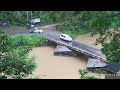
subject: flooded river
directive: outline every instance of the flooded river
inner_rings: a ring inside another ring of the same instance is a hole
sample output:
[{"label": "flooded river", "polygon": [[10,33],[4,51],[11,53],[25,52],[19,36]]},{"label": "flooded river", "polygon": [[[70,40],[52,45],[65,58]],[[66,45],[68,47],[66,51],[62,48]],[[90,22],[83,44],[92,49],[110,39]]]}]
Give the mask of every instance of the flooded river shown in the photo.
[{"label": "flooded river", "polygon": [[[92,45],[96,42],[96,39],[100,36],[96,35],[93,37],[90,36],[90,33],[86,33],[88,34],[85,34],[77,36],[77,38],[76,39],[81,42],[88,43]],[[100,48],[98,49],[102,48],[101,44],[94,46],[98,48]]]},{"label": "flooded river", "polygon": [[[47,79],[79,79],[80,77],[78,70],[81,69],[86,69],[87,61],[82,57],[69,57],[65,56],[67,57],[61,56],[54,56],[54,52],[55,48],[48,46],[44,46],[46,47],[37,47],[32,50],[29,55],[31,57],[35,56],[38,67],[37,68],[34,72],[33,75],[35,76],[39,76],[40,78]],[[90,33],[82,35],[81,35],[77,37],[77,40],[84,42],[86,42],[92,44],[94,43],[97,37],[98,36],[92,37],[90,37]],[[99,45],[95,47],[101,48],[101,45]]]}]

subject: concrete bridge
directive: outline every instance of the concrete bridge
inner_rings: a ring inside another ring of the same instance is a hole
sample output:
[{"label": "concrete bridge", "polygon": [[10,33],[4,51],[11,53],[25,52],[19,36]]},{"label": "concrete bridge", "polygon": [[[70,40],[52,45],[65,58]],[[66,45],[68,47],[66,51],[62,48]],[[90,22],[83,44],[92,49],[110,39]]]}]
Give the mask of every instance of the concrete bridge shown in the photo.
[{"label": "concrete bridge", "polygon": [[72,40],[72,42],[68,42],[61,40],[59,36],[60,36],[61,32],[47,30],[43,30],[45,31],[41,34],[43,35],[50,41],[60,45],[66,46],[68,48],[72,50],[74,50],[78,52],[86,55],[93,58],[101,60],[105,62],[106,62],[105,57],[105,56],[100,49],[97,48],[87,44],[80,42],[79,42],[76,40]]}]

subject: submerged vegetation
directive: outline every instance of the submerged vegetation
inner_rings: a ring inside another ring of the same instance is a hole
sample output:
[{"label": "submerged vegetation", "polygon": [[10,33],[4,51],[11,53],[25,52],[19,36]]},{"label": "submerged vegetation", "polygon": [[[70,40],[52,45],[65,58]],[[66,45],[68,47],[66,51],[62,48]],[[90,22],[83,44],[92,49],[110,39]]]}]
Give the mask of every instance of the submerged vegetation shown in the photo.
[{"label": "submerged vegetation", "polygon": [[89,72],[90,72],[102,74],[106,74],[106,72],[101,68],[95,68],[97,69],[89,70]]},{"label": "submerged vegetation", "polygon": [[81,75],[80,79],[99,79],[93,76],[88,76],[86,75],[90,72],[88,70],[84,70],[80,69],[79,72],[80,76]]}]

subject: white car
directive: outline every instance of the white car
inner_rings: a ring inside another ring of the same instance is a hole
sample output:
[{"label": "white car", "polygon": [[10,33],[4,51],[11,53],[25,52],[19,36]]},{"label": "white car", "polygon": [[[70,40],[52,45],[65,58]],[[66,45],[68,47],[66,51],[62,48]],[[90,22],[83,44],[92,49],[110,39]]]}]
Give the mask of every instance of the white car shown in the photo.
[{"label": "white car", "polygon": [[41,29],[39,30],[38,28],[34,28],[34,31],[32,32],[37,33],[43,33],[43,30]]},{"label": "white car", "polygon": [[72,39],[69,35],[65,34],[60,34],[60,38],[63,40],[68,41],[72,41]]}]

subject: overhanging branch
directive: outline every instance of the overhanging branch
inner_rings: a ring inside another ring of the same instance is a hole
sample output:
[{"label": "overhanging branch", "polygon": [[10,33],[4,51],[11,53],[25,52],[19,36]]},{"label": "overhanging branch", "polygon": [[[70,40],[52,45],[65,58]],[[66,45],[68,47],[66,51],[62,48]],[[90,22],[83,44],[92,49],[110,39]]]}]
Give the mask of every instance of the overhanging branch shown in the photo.
[{"label": "overhanging branch", "polygon": [[115,14],[110,16],[108,16],[105,18],[110,18],[120,15],[120,13]]}]

